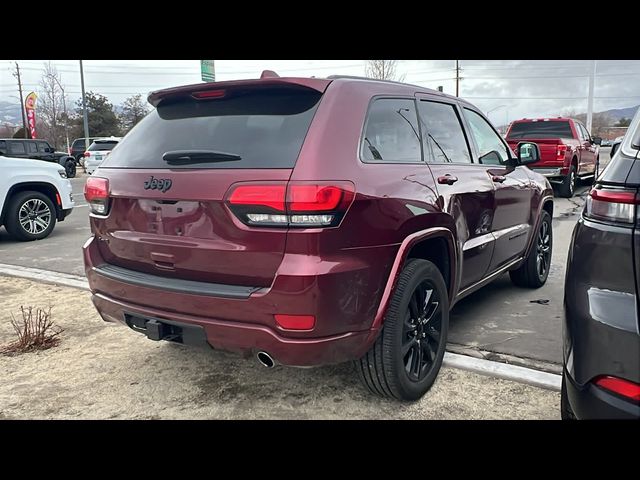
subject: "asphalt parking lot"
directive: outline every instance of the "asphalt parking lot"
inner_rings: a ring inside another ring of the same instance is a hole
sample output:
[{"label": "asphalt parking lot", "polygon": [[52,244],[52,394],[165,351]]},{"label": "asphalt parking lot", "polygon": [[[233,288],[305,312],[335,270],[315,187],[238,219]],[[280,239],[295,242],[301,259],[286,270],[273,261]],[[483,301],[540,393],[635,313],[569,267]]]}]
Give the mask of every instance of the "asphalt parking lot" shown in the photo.
[{"label": "asphalt parking lot", "polygon": [[[511,283],[507,273],[489,285],[459,302],[452,311],[449,338],[449,351],[527,366],[559,374],[561,359],[561,321],[564,275],[568,246],[573,228],[580,212],[589,186],[580,186],[572,199],[556,198],[553,222],[554,240],[552,263],[547,283],[540,289],[532,290],[515,287]],[[88,208],[82,196],[85,174],[71,180],[75,197],[77,201],[75,211],[63,222],[58,224],[52,234],[44,241],[25,244],[11,240],[4,229],[0,229],[0,263],[32,267],[84,276],[81,247],[89,235]],[[602,148],[601,153],[601,162],[604,167],[609,162],[608,148]]]}]

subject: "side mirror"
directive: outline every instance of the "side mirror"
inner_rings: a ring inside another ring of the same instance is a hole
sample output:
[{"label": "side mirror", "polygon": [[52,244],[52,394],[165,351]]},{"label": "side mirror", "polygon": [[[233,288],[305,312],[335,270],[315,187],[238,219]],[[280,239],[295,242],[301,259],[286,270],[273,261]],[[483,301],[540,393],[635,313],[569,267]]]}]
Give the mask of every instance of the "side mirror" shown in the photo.
[{"label": "side mirror", "polygon": [[516,152],[519,165],[525,165],[534,163],[540,161],[540,151],[538,146],[536,143],[526,142],[520,142],[517,146]]},{"label": "side mirror", "polygon": [[597,145],[601,145],[602,142],[602,138],[600,137],[592,137],[592,143]]},{"label": "side mirror", "polygon": [[47,153],[54,153],[55,150],[51,147],[45,147],[44,151]]}]

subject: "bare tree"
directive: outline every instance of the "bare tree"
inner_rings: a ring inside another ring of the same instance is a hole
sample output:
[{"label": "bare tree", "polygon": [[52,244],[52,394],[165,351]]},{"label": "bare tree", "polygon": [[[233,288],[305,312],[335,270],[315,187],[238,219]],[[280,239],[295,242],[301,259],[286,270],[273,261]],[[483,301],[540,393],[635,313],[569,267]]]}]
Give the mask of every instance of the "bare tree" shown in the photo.
[{"label": "bare tree", "polygon": [[58,148],[65,143],[65,100],[62,79],[55,66],[49,62],[44,64],[44,71],[40,83],[37,108],[38,125],[37,128],[39,137],[47,139]]},{"label": "bare tree", "polygon": [[397,73],[398,60],[368,60],[365,66],[365,74],[367,77],[381,80],[387,80],[404,81],[406,75]]},{"label": "bare tree", "polygon": [[121,107],[121,112],[119,116],[120,125],[124,135],[148,114],[149,110],[146,103],[142,98],[141,93],[127,98]]}]

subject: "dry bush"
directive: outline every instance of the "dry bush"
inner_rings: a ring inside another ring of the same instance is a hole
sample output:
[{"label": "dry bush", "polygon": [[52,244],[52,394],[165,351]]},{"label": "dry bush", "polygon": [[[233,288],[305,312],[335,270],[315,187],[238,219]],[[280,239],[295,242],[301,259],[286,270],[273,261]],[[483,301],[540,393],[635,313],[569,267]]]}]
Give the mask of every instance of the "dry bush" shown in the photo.
[{"label": "dry bush", "polygon": [[63,330],[52,321],[51,310],[51,306],[47,309],[21,306],[22,319],[18,321],[12,313],[11,316],[11,323],[16,333],[18,339],[0,348],[0,353],[11,354],[16,354],[39,350],[46,350],[59,344],[60,340],[58,337]]}]

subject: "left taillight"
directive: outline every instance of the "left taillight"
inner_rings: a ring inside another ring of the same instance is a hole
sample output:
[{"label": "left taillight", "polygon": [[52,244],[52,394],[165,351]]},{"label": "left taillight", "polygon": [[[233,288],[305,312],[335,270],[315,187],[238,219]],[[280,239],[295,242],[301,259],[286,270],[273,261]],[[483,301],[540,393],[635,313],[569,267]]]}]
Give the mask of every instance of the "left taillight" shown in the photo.
[{"label": "left taillight", "polygon": [[107,215],[109,204],[109,183],[108,179],[97,177],[89,177],[85,184],[84,191],[84,195],[89,205],[92,212],[99,215]]},{"label": "left taillight", "polygon": [[229,208],[243,223],[253,226],[306,228],[333,227],[339,225],[354,199],[355,189],[353,183],[344,181],[318,182],[308,182],[292,181],[287,183],[257,184],[237,184],[232,186],[226,197],[226,202]]},{"label": "left taillight", "polygon": [[640,384],[635,383],[624,379],[610,376],[601,376],[594,381],[595,385],[626,398],[636,403],[640,403]]},{"label": "left taillight", "polygon": [[629,225],[633,225],[636,220],[636,210],[637,206],[640,202],[635,190],[606,188],[601,187],[592,189],[587,197],[584,214],[584,218],[610,223]]}]

